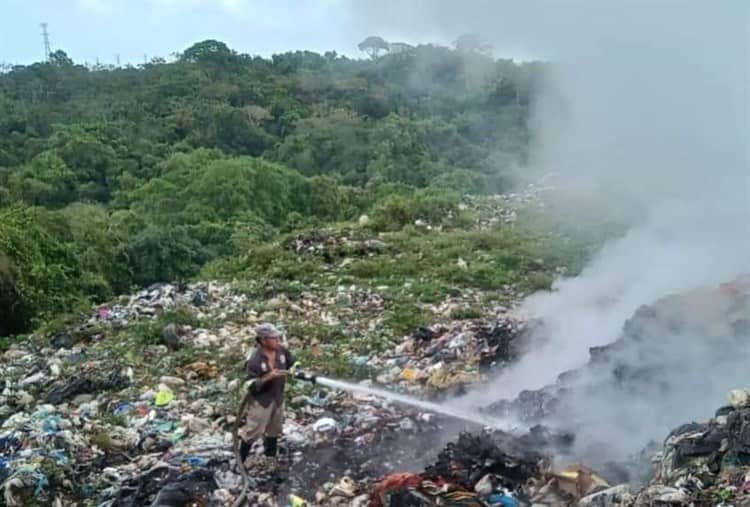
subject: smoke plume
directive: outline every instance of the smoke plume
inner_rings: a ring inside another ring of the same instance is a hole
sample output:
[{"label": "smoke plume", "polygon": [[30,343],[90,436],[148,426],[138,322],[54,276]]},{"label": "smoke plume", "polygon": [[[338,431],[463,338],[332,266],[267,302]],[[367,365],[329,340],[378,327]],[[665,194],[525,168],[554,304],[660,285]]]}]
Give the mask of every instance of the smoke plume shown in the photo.
[{"label": "smoke plume", "polygon": [[[461,402],[475,405],[516,396],[521,390],[538,388],[555,381],[560,373],[587,363],[589,347],[613,342],[636,309],[669,294],[727,281],[750,268],[750,29],[750,5],[746,2],[697,3],[680,2],[614,3],[593,1],[554,2],[419,1],[360,3],[354,20],[364,29],[413,40],[439,39],[448,42],[461,33],[480,33],[493,44],[496,56],[537,58],[553,63],[533,114],[534,138],[531,160],[520,176],[532,179],[550,172],[558,173],[558,194],[565,203],[575,202],[579,214],[628,216],[628,232],[604,247],[578,277],[559,281],[551,291],[534,295],[524,303],[526,312],[545,321],[543,335],[534,337],[539,345],[493,382],[489,400],[486,387]],[[705,418],[721,402],[724,390],[749,383],[741,365],[749,358],[749,339],[721,341],[722,353],[708,354],[716,347],[702,335],[686,331],[679,338],[680,350],[663,350],[663,344],[651,343],[631,361],[655,354],[673,358],[666,373],[679,388],[662,393],[644,384],[641,392],[625,396],[615,391],[574,399],[575,413],[594,421],[591,435],[634,435],[616,446],[622,454],[638,448],[646,438],[657,438],[687,418]]]}]

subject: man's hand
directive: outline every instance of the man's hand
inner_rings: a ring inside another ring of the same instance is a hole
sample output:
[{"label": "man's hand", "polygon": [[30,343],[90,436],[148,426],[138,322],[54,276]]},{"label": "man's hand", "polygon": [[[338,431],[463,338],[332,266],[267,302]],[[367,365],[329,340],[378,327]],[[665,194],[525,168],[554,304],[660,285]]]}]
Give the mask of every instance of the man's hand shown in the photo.
[{"label": "man's hand", "polygon": [[285,370],[282,370],[274,369],[262,377],[263,382],[269,381],[278,378],[286,376],[289,372]]}]

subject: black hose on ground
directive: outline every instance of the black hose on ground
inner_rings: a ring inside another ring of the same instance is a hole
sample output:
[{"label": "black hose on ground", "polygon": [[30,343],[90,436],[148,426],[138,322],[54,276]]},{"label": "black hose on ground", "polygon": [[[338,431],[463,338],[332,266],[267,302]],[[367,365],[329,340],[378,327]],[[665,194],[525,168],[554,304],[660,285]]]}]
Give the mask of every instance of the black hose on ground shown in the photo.
[{"label": "black hose on ground", "polygon": [[241,476],[243,480],[243,488],[240,494],[233,504],[233,507],[241,507],[247,496],[252,482],[248,474],[241,456],[240,447],[239,429],[242,421],[243,415],[252,397],[252,393],[248,389],[241,403],[234,425],[232,435],[232,442],[235,459]]}]

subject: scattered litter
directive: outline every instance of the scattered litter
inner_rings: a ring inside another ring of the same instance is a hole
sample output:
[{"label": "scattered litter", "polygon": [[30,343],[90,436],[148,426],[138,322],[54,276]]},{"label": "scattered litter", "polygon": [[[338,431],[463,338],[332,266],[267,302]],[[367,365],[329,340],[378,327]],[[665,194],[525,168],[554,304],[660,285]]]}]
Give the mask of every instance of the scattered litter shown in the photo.
[{"label": "scattered litter", "polygon": [[174,398],[174,393],[169,389],[165,387],[157,392],[154,402],[156,406],[164,406],[170,403]]},{"label": "scattered litter", "polygon": [[[253,324],[261,318],[247,297],[220,283],[184,285],[156,284],[121,301],[94,309],[84,324],[39,340],[42,349],[16,343],[0,354],[0,482],[4,505],[26,505],[29,494],[38,505],[81,505],[94,500],[110,507],[145,505],[232,505],[243,487],[231,447],[236,395],[241,395],[243,379],[233,371],[254,345]],[[592,507],[664,505],[746,505],[750,500],[750,394],[742,388],[728,393],[729,406],[721,407],[711,421],[683,425],[670,432],[655,460],[656,470],[646,487],[622,484],[581,464],[553,468],[551,455],[565,456],[573,441],[537,426],[526,433],[488,431],[468,425],[463,434],[441,415],[422,413],[367,395],[298,387],[294,386],[288,403],[278,467],[269,472],[260,456],[252,455],[247,462],[256,485],[249,501],[252,505],[332,506],[465,505],[513,507],[531,505],[532,499],[555,506],[576,503]],[[443,323],[414,329],[400,337],[389,337],[380,350],[362,344],[335,346],[322,339],[313,346],[304,334],[288,332],[291,350],[310,350],[312,357],[343,359],[339,364],[387,384],[389,389],[425,397],[443,397],[485,381],[490,370],[514,361],[523,348],[527,324],[507,305],[490,317],[461,319],[461,312],[470,302],[471,295],[438,303],[431,308]],[[354,334],[382,318],[384,301],[379,289],[342,285],[329,297],[302,291],[295,299],[281,293],[264,302],[284,323],[313,316],[322,327],[336,323]],[[193,325],[175,327],[180,349],[173,353],[160,337],[162,329],[126,339],[143,340],[135,352],[119,354],[103,346],[102,330],[129,330],[134,323],[149,322],[177,308],[194,316]],[[385,241],[322,234],[299,235],[285,246],[300,254],[351,258],[390,248]],[[554,396],[530,392],[523,401],[546,411],[554,409]],[[429,463],[421,473],[399,473],[414,468],[414,463]]]},{"label": "scattered litter", "polygon": [[317,432],[323,433],[336,430],[337,429],[337,425],[335,420],[330,418],[323,418],[316,421],[313,425],[313,429]]}]

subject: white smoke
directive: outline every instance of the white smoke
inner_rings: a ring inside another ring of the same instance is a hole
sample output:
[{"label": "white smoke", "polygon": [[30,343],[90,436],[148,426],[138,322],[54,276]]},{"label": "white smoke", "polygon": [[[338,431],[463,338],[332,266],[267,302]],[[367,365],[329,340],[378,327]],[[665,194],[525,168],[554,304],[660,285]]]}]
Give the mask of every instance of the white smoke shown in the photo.
[{"label": "white smoke", "polygon": [[[560,3],[528,1],[518,3],[466,0],[460,2],[416,0],[411,2],[381,2],[359,7],[360,23],[374,33],[380,28],[413,39],[441,34],[446,42],[459,33],[479,32],[492,41],[498,56],[513,57],[512,51],[555,62],[534,114],[535,135],[530,166],[523,169],[527,177],[556,172],[566,202],[575,202],[579,212],[601,215],[628,212],[632,225],[625,235],[603,248],[577,278],[559,281],[552,292],[533,295],[524,304],[526,311],[547,322],[539,345],[493,382],[489,401],[486,387],[464,399],[463,403],[482,404],[552,383],[560,373],[586,363],[589,347],[609,343],[617,338],[626,319],[642,304],[649,304],[668,294],[727,281],[750,267],[750,3],[739,1],[712,3],[682,2],[612,3],[593,0]],[[735,384],[748,384],[745,373],[733,361],[709,366],[700,363],[706,346],[701,337],[687,334],[683,340],[682,358],[687,362],[675,373],[683,384],[690,373],[712,388],[676,390],[665,406],[663,398],[644,396],[640,402],[615,398],[578,401],[581,413],[598,413],[607,424],[638,422],[642,426],[639,436],[663,436],[664,428],[687,416],[706,417],[721,401],[719,393]],[[742,349],[721,357],[748,357],[748,340],[734,344]],[[631,417],[619,418],[626,405]]]},{"label": "white smoke", "polygon": [[[676,204],[656,208],[646,222],[631,229],[625,236],[606,246],[578,277],[560,280],[551,292],[542,292],[529,297],[524,304],[525,313],[542,319],[545,324],[539,339],[539,347],[534,348],[515,365],[502,374],[493,384],[492,393],[495,398],[512,398],[525,389],[537,389],[554,382],[560,373],[581,366],[587,362],[589,348],[614,342],[621,333],[623,324],[641,305],[652,303],[664,296],[704,286],[714,286],[732,279],[748,269],[750,260],[750,235],[741,232],[748,225],[738,207],[718,203],[713,207],[697,208]],[[714,399],[700,409],[705,411],[715,407],[721,400]],[[745,383],[738,370],[737,382]]]}]

